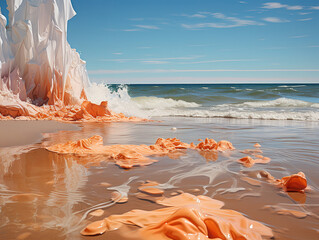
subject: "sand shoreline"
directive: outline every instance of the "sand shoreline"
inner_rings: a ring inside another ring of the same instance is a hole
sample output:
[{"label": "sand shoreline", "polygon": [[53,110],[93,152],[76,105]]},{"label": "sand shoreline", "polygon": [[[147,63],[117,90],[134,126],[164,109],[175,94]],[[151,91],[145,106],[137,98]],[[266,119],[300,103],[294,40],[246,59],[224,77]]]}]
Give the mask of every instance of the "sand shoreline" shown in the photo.
[{"label": "sand shoreline", "polygon": [[18,121],[14,120],[6,120],[4,121],[0,121],[0,147],[7,147],[27,145],[36,143],[40,142],[43,138],[43,133],[51,133],[61,131],[76,131],[81,129],[77,124],[71,123],[64,123],[56,121],[49,120],[31,121],[27,121],[22,120]]}]

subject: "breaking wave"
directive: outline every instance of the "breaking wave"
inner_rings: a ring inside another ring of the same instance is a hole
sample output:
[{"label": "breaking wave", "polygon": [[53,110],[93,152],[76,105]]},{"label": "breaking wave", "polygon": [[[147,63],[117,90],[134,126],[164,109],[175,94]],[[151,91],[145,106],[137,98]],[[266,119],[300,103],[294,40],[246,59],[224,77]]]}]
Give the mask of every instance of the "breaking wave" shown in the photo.
[{"label": "breaking wave", "polygon": [[238,104],[238,106],[242,106],[257,107],[261,108],[268,107],[308,107],[319,108],[319,103],[313,103],[300,100],[291,99],[287,98],[279,98],[274,100],[268,101],[259,101],[245,102],[242,104]]},{"label": "breaking wave", "polygon": [[108,101],[109,106],[113,111],[117,112],[121,112],[128,116],[135,116],[139,117],[148,118],[155,116],[166,116],[166,113],[171,113],[177,110],[181,110],[191,108],[196,108],[201,106],[194,102],[189,102],[181,100],[175,100],[170,98],[152,97],[139,97],[131,98],[128,92],[128,87],[125,85],[120,86],[120,87],[113,91],[106,85],[93,83],[87,90],[88,99],[94,103],[98,104],[102,101]]},{"label": "breaking wave", "polygon": [[96,104],[103,100],[107,100],[111,109],[117,112],[122,112],[129,116],[135,116],[147,118],[166,117],[183,117],[206,118],[226,118],[249,119],[282,120],[319,121],[319,103],[314,103],[300,100],[285,98],[280,98],[268,101],[249,101],[237,103],[223,104],[214,104],[214,99],[209,99],[210,104],[206,104],[202,105],[195,102],[180,100],[175,100],[171,98],[167,98],[151,96],[130,97],[127,86],[123,85],[114,90],[106,85],[93,83],[87,90],[88,99]]}]

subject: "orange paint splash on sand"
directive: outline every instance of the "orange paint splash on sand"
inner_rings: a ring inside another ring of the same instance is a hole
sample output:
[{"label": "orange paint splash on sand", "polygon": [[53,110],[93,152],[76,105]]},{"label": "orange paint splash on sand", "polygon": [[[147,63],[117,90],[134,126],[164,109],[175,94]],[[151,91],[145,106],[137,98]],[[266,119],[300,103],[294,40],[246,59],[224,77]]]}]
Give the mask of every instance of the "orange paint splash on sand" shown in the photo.
[{"label": "orange paint splash on sand", "polygon": [[164,192],[164,191],[156,187],[157,185],[158,187],[159,183],[155,181],[147,181],[143,183],[142,183],[140,187],[138,189],[140,192],[148,194],[157,196],[161,196]]},{"label": "orange paint splash on sand", "polygon": [[46,149],[53,152],[65,154],[90,155],[90,154],[95,155],[99,154],[104,155],[115,161],[117,165],[125,169],[129,169],[135,166],[146,166],[158,161],[150,158],[151,155],[169,155],[188,149],[195,149],[201,152],[214,151],[222,151],[235,149],[230,142],[223,140],[217,143],[213,139],[208,139],[196,145],[192,143],[190,144],[185,143],[176,138],[170,138],[164,139],[159,137],[154,145],[117,145],[103,146],[103,138],[100,136],[93,136],[93,137],[76,141],[70,141],[66,143],[58,144],[46,148]]},{"label": "orange paint splash on sand", "polygon": [[156,240],[177,239],[181,240],[198,239],[246,239],[261,240],[263,236],[272,237],[273,234],[271,229],[258,222],[249,219],[238,212],[231,210],[220,209],[225,205],[220,201],[212,199],[206,196],[196,196],[185,193],[177,196],[156,201],[157,203],[168,207],[152,211],[134,210],[130,211],[121,215],[111,215],[103,220],[91,223],[86,228],[81,231],[81,235],[96,235],[121,228],[124,224],[137,226],[141,228],[137,232],[139,239],[152,239]]},{"label": "orange paint splash on sand", "polygon": [[266,157],[261,156],[263,155],[259,155],[257,156],[261,158],[253,159],[252,157],[248,156],[242,158],[238,160],[237,161],[242,164],[246,167],[250,168],[251,167],[256,163],[258,163],[265,164],[270,162],[270,158]]}]

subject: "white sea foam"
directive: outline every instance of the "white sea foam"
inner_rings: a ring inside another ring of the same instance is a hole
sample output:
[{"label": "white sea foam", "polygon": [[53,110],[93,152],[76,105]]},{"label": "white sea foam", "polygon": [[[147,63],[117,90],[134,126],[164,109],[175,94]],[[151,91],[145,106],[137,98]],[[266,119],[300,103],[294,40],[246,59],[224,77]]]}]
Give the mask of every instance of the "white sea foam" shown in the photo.
[{"label": "white sea foam", "polygon": [[127,116],[133,116],[145,118],[149,118],[150,116],[148,112],[142,110],[140,106],[132,100],[128,93],[128,90],[126,86],[121,86],[118,90],[113,92],[109,89],[107,85],[103,84],[98,84],[94,83],[86,89],[87,93],[88,100],[99,105],[101,101],[108,101],[109,108],[113,111],[119,113],[119,112],[123,113]]},{"label": "white sea foam", "polygon": [[199,118],[225,118],[248,119],[253,119],[276,120],[290,120],[311,121],[319,121],[319,112],[310,111],[304,112],[286,112],[264,111],[239,111],[233,110],[225,111],[203,110],[196,110],[192,111],[188,110],[189,111],[178,111],[174,113],[172,112],[170,116],[192,117]]},{"label": "white sea foam", "polygon": [[238,104],[238,106],[245,106],[262,108],[263,107],[312,107],[317,108],[319,104],[318,103],[314,103],[298,100],[286,98],[279,98],[274,100],[268,101],[259,101],[245,102],[241,104]]},{"label": "white sea foam", "polygon": [[145,118],[149,118],[153,116],[166,116],[166,111],[170,114],[178,109],[193,108],[201,107],[196,103],[192,102],[188,102],[181,100],[175,100],[170,98],[148,97],[141,97],[131,98],[128,92],[127,86],[122,86],[116,91],[111,91],[106,85],[93,83],[87,90],[88,99],[94,103],[98,104],[102,101],[108,101],[109,106],[113,111],[117,112],[121,112],[128,116],[135,116]]},{"label": "white sea foam", "polygon": [[149,97],[137,97],[133,99],[133,101],[139,104],[142,109],[150,110],[153,109],[159,109],[178,108],[195,108],[200,106],[199,104],[192,102],[188,102],[181,100],[176,100],[169,98]]}]

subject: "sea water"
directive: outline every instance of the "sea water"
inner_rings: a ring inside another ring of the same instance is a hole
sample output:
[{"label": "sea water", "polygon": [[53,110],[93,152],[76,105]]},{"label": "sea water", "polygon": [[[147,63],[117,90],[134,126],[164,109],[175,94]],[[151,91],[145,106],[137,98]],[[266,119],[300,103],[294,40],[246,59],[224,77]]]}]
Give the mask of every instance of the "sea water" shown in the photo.
[{"label": "sea water", "polygon": [[89,99],[94,102],[98,103],[104,99],[107,99],[112,110],[129,115],[152,118],[161,117],[183,117],[206,118],[221,118],[286,120],[319,121],[319,84],[164,84],[154,84],[146,85],[142,84],[118,85],[108,85],[108,88],[100,85],[93,84],[88,91]]}]

